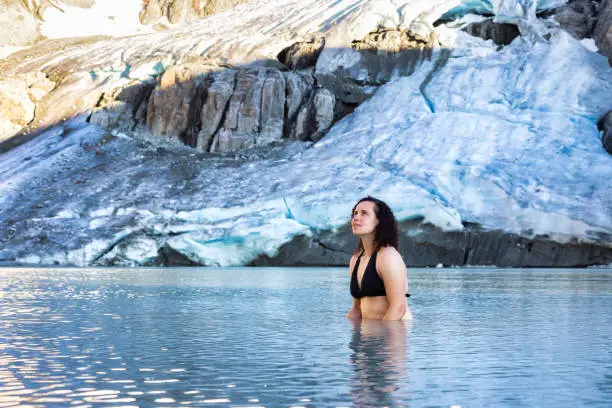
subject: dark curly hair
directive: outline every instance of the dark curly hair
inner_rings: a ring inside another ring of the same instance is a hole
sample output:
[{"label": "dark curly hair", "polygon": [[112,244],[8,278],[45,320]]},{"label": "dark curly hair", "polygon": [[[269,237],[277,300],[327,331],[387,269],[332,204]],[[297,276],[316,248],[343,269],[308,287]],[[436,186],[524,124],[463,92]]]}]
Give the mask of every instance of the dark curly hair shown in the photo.
[{"label": "dark curly hair", "polygon": [[[395,217],[389,206],[384,202],[371,196],[367,196],[359,200],[355,205],[351,213],[351,219],[356,208],[361,202],[367,201],[375,203],[374,210],[379,222],[375,230],[374,249],[376,251],[383,247],[390,246],[398,250],[399,240],[398,225]],[[361,239],[359,239],[358,248],[357,246],[356,253],[363,249],[363,245]]]}]

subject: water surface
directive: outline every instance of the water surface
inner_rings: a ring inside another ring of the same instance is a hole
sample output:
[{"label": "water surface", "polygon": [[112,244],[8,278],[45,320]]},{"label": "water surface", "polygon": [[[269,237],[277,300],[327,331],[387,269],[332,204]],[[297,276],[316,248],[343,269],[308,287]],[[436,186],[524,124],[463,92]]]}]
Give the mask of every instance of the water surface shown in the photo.
[{"label": "water surface", "polygon": [[175,268],[171,269],[0,269],[0,406],[222,406],[311,407],[362,406],[461,407],[500,406],[609,407],[612,400],[612,269],[575,270],[431,269],[409,270],[410,306],[415,317],[413,324],[352,323],[343,318],[352,303],[348,289],[348,270],[331,268]]}]

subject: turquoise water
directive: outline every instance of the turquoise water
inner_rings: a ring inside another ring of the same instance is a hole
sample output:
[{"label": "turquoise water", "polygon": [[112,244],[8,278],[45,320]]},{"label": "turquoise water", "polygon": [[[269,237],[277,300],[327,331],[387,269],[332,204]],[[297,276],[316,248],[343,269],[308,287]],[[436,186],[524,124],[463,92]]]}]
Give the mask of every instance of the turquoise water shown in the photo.
[{"label": "turquoise water", "polygon": [[139,406],[334,407],[339,406],[488,407],[609,407],[612,400],[612,269],[575,270],[431,269],[409,270],[410,305],[415,318],[412,324],[369,322],[354,324],[343,318],[351,303],[347,269],[326,268],[241,268],[231,269],[0,269],[0,406]]}]

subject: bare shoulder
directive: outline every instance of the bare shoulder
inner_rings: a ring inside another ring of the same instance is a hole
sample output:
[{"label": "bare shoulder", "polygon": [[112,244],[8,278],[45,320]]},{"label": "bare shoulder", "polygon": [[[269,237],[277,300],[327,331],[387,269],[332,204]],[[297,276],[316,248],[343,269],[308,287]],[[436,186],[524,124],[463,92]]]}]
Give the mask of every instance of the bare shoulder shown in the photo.
[{"label": "bare shoulder", "polygon": [[376,263],[377,271],[383,280],[387,291],[387,294],[393,296],[399,296],[403,299],[404,295],[407,291],[407,271],[406,266],[399,252],[394,247],[386,247],[379,250],[381,261]]},{"label": "bare shoulder", "polygon": [[405,269],[405,264],[400,253],[393,247],[389,246],[381,248],[378,252],[378,260],[377,265],[380,264],[383,269]]}]

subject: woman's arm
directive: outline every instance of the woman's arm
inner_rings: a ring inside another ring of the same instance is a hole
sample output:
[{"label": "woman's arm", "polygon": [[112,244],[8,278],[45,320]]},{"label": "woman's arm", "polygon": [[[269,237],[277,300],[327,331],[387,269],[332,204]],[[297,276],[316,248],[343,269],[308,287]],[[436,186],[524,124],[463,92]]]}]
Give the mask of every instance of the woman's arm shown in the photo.
[{"label": "woman's arm", "polygon": [[362,315],[360,305],[360,300],[354,298],[353,301],[353,306],[349,312],[347,313],[346,318],[352,320],[358,320],[362,318]]},{"label": "woman's arm", "polygon": [[391,247],[387,247],[380,250],[379,257],[380,261],[377,264],[377,268],[383,280],[386,292],[386,296],[389,307],[382,320],[399,320],[403,318],[407,311],[407,307],[405,295],[406,287],[406,267],[401,256],[397,250]]},{"label": "woman's arm", "polygon": [[[347,313],[346,318],[352,320],[357,320],[362,318],[361,310],[360,305],[360,300],[353,298],[353,305],[349,312]],[[352,277],[353,269],[356,262],[357,255],[353,255],[349,263],[349,277],[353,278]]]}]

